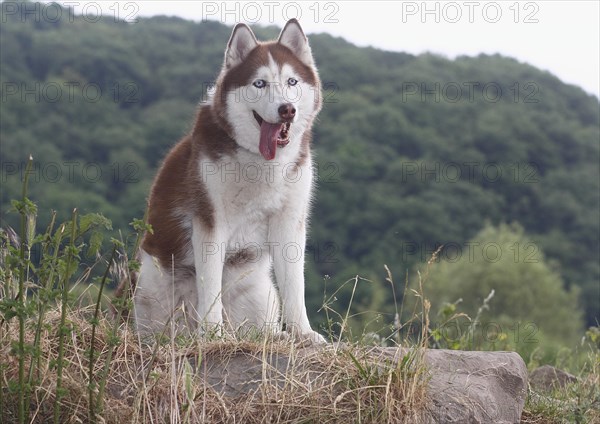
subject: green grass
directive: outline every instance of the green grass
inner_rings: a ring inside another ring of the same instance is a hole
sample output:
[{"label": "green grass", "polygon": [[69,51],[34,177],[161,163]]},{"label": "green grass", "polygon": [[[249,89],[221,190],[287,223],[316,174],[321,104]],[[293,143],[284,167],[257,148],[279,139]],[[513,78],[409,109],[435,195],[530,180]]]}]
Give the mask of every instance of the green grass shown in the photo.
[{"label": "green grass", "polygon": [[600,423],[600,358],[597,353],[589,358],[589,369],[580,370],[578,381],[570,384],[565,387],[552,389],[550,392],[530,390],[522,420],[525,423]]}]

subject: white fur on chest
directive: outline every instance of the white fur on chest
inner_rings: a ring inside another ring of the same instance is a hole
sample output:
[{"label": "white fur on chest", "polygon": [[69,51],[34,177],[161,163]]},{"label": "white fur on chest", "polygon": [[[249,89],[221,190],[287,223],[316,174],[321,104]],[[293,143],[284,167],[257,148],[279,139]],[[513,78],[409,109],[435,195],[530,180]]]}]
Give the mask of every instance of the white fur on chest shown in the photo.
[{"label": "white fur on chest", "polygon": [[[290,152],[284,152],[287,147],[279,150],[281,160],[265,161],[258,155],[242,150],[237,152],[235,157],[228,157],[216,162],[207,159],[201,160],[198,166],[209,197],[214,207],[215,224],[221,234],[225,234],[229,248],[234,249],[236,245],[243,247],[249,244],[264,244],[267,238],[267,231],[270,218],[289,210],[303,210],[307,208],[312,181],[312,167],[309,160],[302,166],[298,166],[295,161],[289,160],[290,153],[297,153],[297,146],[291,147]],[[300,140],[295,140],[298,145]]]}]

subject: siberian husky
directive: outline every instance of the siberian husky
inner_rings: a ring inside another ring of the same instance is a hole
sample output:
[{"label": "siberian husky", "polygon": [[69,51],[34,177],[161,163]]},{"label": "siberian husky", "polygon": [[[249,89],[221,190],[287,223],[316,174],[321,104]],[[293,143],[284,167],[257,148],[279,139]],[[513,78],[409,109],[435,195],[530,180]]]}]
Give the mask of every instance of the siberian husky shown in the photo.
[{"label": "siberian husky", "polygon": [[304,296],[304,251],[313,180],[310,146],[312,124],[321,106],[320,83],[307,39],[298,22],[292,19],[285,25],[277,41],[259,43],[248,26],[240,23],[234,28],[226,50],[223,67],[208,101],[200,107],[193,130],[172,149],[164,161],[153,184],[148,204],[148,221],[154,230],[145,234],[139,254],[141,266],[133,296],[136,327],[142,333],[159,332],[176,324],[176,331],[193,329],[203,335],[215,328],[220,331],[254,328],[273,334],[282,332],[282,326],[296,337],[322,342],[322,336],[312,330],[307,315]]}]

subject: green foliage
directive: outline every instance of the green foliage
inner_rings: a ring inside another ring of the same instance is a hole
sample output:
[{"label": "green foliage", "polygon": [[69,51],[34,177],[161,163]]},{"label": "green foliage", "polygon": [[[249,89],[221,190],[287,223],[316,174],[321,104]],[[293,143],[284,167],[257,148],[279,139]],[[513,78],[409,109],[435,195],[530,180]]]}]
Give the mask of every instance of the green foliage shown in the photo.
[{"label": "green foliage", "polygon": [[[28,197],[28,185],[32,162],[31,157],[27,164],[23,183],[21,201],[12,200],[12,205],[19,215],[21,223],[19,237],[7,230],[0,233],[0,264],[2,268],[0,283],[0,325],[4,326],[16,317],[18,321],[18,340],[12,340],[10,353],[18,358],[18,381],[8,381],[9,391],[18,393],[18,423],[25,423],[28,419],[28,407],[33,388],[39,379],[42,351],[40,343],[45,324],[45,314],[52,303],[59,301],[61,317],[60,322],[55,330],[58,341],[58,353],[56,361],[50,364],[50,368],[56,368],[56,384],[54,410],[54,423],[61,422],[61,398],[66,392],[62,386],[65,338],[71,334],[72,328],[66,319],[72,278],[76,274],[81,263],[81,253],[86,244],[83,240],[89,232],[88,252],[98,253],[99,239],[105,231],[111,228],[111,222],[100,214],[78,215],[77,210],[73,210],[71,220],[63,223],[55,229],[55,213],[45,233],[37,234],[35,228],[37,207]],[[40,249],[41,254],[39,260],[33,261],[31,251]],[[25,327],[28,320],[35,320],[37,324],[33,330]],[[34,336],[33,342],[26,340],[26,332],[32,332]],[[0,396],[0,409],[4,409],[3,400]],[[0,382],[0,392],[4,391]],[[5,381],[4,374],[0,380]]]},{"label": "green foliage", "polygon": [[[559,275],[550,265],[537,245],[524,235],[523,229],[517,225],[502,225],[495,227],[488,225],[470,241],[471,249],[452,261],[445,260],[432,266],[425,289],[425,296],[432,301],[432,312],[441,312],[432,318],[435,339],[448,343],[450,347],[475,349],[479,348],[516,350],[528,359],[534,352],[545,362],[555,358],[560,346],[575,346],[581,337],[583,328],[582,314],[577,305],[577,289],[566,291]],[[462,312],[472,318],[459,317],[451,319],[458,312]]]},{"label": "green foliage", "polygon": [[[328,284],[326,298],[356,275],[364,276],[356,290],[357,323],[378,319],[372,308],[384,314],[385,323],[393,321],[394,302],[401,300],[401,293],[391,296],[382,265],[387,263],[395,276],[425,261],[440,243],[464,246],[486,223],[517,222],[559,271],[565,287],[579,286],[587,325],[596,325],[600,315],[600,245],[599,240],[600,178],[598,164],[600,157],[598,99],[533,67],[499,55],[447,59],[429,54],[417,56],[358,47],[323,33],[309,37],[324,85],[325,106],[315,127],[314,147],[319,179],[313,214],[307,269],[309,315],[324,325],[326,316],[316,314],[323,301],[326,280]],[[77,16],[54,23],[29,15],[7,13],[4,2],[0,30],[0,101],[1,176],[0,206],[2,225],[18,226],[18,214],[11,211],[10,199],[18,199],[28,156],[33,155],[30,195],[39,205],[38,230],[45,228],[56,209],[56,222],[68,221],[74,207],[83,215],[98,212],[112,221],[115,231],[126,228],[133,218],[142,216],[151,181],[166,151],[191,128],[198,102],[221,68],[224,48],[232,29],[215,22],[196,23],[169,17],[139,18],[136,24],[116,22],[110,16],[92,24]],[[338,293],[339,311],[347,307],[353,285],[346,285]],[[275,37],[276,28],[256,28],[260,37]],[[97,235],[88,254],[93,254],[101,241]]]}]

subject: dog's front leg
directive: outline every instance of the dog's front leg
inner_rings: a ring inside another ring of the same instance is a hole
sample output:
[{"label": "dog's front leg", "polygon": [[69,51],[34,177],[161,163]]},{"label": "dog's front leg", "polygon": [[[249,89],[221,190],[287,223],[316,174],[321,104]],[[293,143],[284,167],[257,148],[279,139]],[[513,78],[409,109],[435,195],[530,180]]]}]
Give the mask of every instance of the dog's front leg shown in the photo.
[{"label": "dog's front leg", "polygon": [[192,229],[192,243],[195,267],[198,298],[196,311],[198,322],[198,329],[201,336],[213,330],[221,331],[223,322],[222,313],[223,308],[221,295],[224,254],[222,250],[225,244],[219,232],[215,229],[207,229],[200,220],[194,219]]},{"label": "dog's front leg", "polygon": [[287,332],[297,337],[307,338],[315,342],[325,342],[325,339],[311,328],[308,318],[305,304],[304,269],[306,234],[306,209],[297,214],[290,210],[286,213],[280,214],[271,218],[269,232],[269,240],[271,252],[273,259],[274,272],[282,302],[282,318],[286,326]]}]

